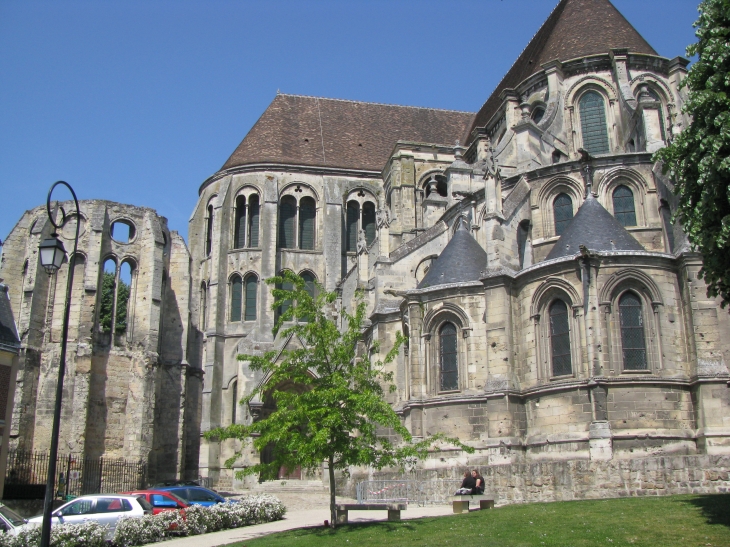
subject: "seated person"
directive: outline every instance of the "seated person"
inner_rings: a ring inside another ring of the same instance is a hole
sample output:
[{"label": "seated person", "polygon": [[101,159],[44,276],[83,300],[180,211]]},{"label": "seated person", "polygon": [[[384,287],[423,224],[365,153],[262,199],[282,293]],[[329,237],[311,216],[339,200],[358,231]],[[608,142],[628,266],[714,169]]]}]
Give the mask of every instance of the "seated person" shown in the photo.
[{"label": "seated person", "polygon": [[477,469],[472,470],[472,477],[474,481],[474,487],[472,491],[472,495],[482,495],[485,490],[485,481]]},{"label": "seated person", "polygon": [[472,494],[475,487],[476,483],[475,479],[466,471],[460,488],[455,492],[455,495],[468,495]]}]

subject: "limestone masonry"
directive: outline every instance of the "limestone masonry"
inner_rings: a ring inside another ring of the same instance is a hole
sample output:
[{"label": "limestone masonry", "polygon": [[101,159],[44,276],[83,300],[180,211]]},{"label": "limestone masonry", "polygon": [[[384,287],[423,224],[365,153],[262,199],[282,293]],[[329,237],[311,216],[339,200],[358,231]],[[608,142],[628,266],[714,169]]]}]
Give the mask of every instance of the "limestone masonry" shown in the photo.
[{"label": "limestone masonry", "polygon": [[[703,262],[671,219],[675,206],[672,182],[650,158],[689,123],[682,110],[687,59],[660,57],[608,0],[562,0],[477,114],[278,94],[222,168],[203,183],[189,224],[188,245],[151,209],[94,200],[81,203],[82,233],[74,280],[69,369],[62,424],[62,452],[145,459],[155,479],[208,477],[219,488],[252,486],[234,478],[235,470],[269,457],[247,449],[231,471],[223,464],[237,449],[237,441],[208,442],[199,435],[210,428],[259,419],[272,409],[268,400],[236,404],[264,379],[235,357],[284,347],[294,342],[271,335],[275,317],[265,279],[287,269],[338,293],[341,306],[351,307],[356,289],[363,289],[370,311],[364,351],[378,341],[385,353],[400,330],[409,340],[392,366],[397,388],[390,401],[414,437],[444,432],[476,448],[474,455],[448,450],[420,463],[422,476],[449,479],[458,466],[480,465],[502,500],[515,501],[666,492],[727,490],[730,451],[730,320],[697,276]],[[66,268],[50,279],[39,267],[37,244],[51,232],[43,207],[26,212],[6,240],[0,276],[8,286],[22,345],[11,436],[18,447],[44,450],[49,440]],[[353,469],[353,480],[375,474]],[[77,219],[71,219],[61,235],[70,235]]]}]

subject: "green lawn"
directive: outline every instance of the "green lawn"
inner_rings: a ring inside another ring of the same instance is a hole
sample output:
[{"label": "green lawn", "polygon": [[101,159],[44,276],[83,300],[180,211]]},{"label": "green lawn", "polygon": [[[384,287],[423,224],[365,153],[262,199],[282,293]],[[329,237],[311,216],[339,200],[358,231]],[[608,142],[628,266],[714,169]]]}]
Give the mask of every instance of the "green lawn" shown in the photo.
[{"label": "green lawn", "polygon": [[730,494],[724,495],[678,496],[651,498],[635,498],[514,505],[493,509],[437,518],[428,518],[392,523],[384,522],[341,526],[333,531],[322,528],[300,529],[233,544],[229,546],[250,547],[296,546],[303,547],[354,546],[358,547],[411,545],[441,547],[445,545],[463,546],[536,547],[568,547],[629,545],[653,547],[692,546],[730,546]]}]

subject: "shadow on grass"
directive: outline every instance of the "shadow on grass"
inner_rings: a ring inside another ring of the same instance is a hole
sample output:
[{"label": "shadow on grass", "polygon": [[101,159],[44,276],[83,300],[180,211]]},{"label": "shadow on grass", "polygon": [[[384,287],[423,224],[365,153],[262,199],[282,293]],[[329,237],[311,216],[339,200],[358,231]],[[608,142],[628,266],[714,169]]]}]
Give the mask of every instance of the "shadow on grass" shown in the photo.
[{"label": "shadow on grass", "polygon": [[708,524],[719,524],[730,528],[730,494],[716,494],[712,495],[704,495],[698,496],[688,499],[681,500],[681,503],[689,504],[700,509]]}]

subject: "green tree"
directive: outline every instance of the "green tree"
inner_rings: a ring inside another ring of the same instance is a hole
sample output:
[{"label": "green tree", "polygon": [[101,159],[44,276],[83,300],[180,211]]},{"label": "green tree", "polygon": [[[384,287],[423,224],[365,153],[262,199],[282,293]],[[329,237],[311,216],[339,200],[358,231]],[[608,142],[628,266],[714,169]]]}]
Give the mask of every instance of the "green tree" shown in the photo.
[{"label": "green tree", "polygon": [[[102,286],[100,316],[100,323],[102,332],[107,333],[111,332],[114,303],[115,281],[115,274],[111,272],[104,272],[102,276]],[[130,286],[120,279],[117,294],[116,326],[115,331],[118,335],[126,331],[127,313],[127,308],[130,292]]]},{"label": "green tree", "polygon": [[723,308],[730,300],[730,52],[730,0],[704,0],[699,7],[700,17],[694,24],[698,41],[687,48],[688,56],[698,55],[697,61],[692,65],[680,87],[688,89],[688,96],[683,111],[692,117],[692,121],[674,140],[670,145],[655,154],[655,160],[662,160],[664,172],[669,171],[675,181],[678,204],[676,215],[691,242],[703,254],[704,264],[700,274],[708,285],[708,295],[721,297]]},{"label": "green tree", "polygon": [[[248,425],[237,424],[212,430],[206,434],[209,439],[245,439],[253,437],[253,446],[260,452],[270,447],[273,461],[258,463],[239,472],[239,477],[256,474],[272,476],[282,467],[290,470],[299,467],[312,470],[327,462],[329,471],[331,526],[336,523],[335,470],[346,470],[355,464],[379,468],[398,466],[402,468],[426,456],[429,450],[438,450],[438,443],[449,443],[469,452],[474,451],[457,440],[439,434],[416,443],[385,398],[386,390],[395,391],[392,372],[386,372],[387,365],[393,362],[405,338],[399,332],[393,347],[382,360],[372,361],[367,352],[357,351],[362,338],[366,306],[360,298],[353,315],[340,309],[346,328],[340,330],[332,316],[336,293],[324,291],[319,284],[313,292],[302,278],[290,272],[265,281],[273,287],[274,302],[271,309],[282,309],[274,330],[276,334],[281,328],[284,339],[293,334],[302,345],[297,349],[268,352],[261,356],[239,354],[238,359],[248,361],[252,370],[261,371],[267,379],[266,385],[256,389],[240,402],[248,403],[255,397],[272,397],[276,407],[271,414]],[[225,463],[230,467],[240,457],[239,453]],[[297,316],[308,321],[296,321]]]}]

